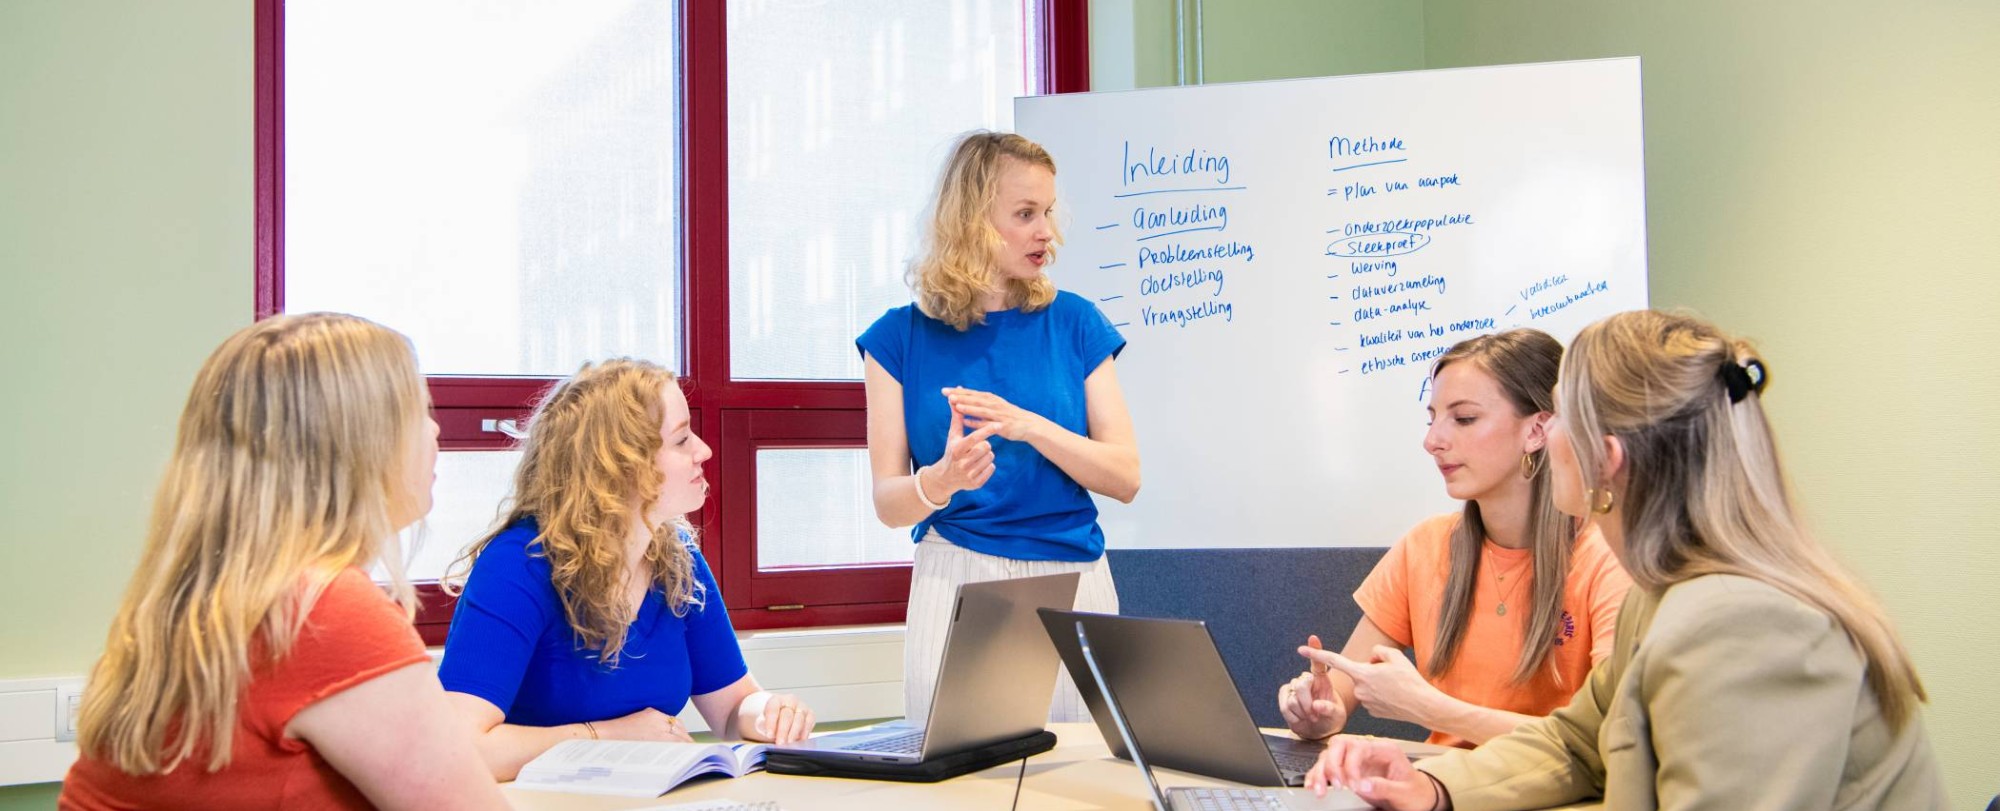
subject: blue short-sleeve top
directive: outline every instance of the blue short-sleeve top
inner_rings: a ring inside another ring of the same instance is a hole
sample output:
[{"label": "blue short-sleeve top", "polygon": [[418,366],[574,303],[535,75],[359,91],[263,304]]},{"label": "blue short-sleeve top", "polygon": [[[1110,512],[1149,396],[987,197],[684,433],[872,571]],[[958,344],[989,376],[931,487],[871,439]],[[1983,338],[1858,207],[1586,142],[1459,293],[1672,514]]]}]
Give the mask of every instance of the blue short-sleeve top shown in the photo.
[{"label": "blue short-sleeve top", "polygon": [[680,714],[690,697],[716,691],[739,681],[748,671],[713,575],[699,550],[684,536],[692,557],[699,605],[687,605],[679,616],[668,606],[664,592],[657,587],[647,592],[615,666],[602,662],[597,651],[581,649],[568,621],[539,540],[541,534],[536,520],[524,517],[506,528],[487,545],[475,562],[455,611],[438,675],[445,689],[483,698],[503,710],[507,724],[547,726],[618,718],[649,707],[671,715]]},{"label": "blue short-sleeve top", "polygon": [[[1059,292],[1050,306],[1034,312],[1011,310],[986,313],[986,321],[961,332],[909,305],[890,309],[857,339],[857,347],[901,384],[908,444],[913,458],[920,466],[942,459],[951,412],[941,389],[956,386],[991,392],[1076,434],[1088,436],[1084,379],[1123,349],[1126,340],[1092,302],[1072,293]],[[985,554],[1021,560],[1093,561],[1102,555],[1105,542],[1089,492],[1026,443],[994,437],[995,472],[983,488],[956,493],[947,505],[913,527],[912,539],[920,539],[932,528],[952,543]]]}]

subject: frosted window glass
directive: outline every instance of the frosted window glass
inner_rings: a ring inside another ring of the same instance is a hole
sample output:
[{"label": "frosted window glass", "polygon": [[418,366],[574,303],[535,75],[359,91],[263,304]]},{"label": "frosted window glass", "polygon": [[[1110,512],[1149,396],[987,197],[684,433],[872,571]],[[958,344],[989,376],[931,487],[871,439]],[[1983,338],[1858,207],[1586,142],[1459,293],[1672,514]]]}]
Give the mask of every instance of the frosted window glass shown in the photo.
[{"label": "frosted window glass", "polygon": [[738,379],[860,379],[862,368],[852,341],[885,310],[911,301],[904,270],[919,246],[920,220],[946,152],[955,135],[977,128],[1006,130],[1012,127],[1012,99],[1039,86],[1032,12],[1040,4],[1018,0],[880,0],[868,3],[732,0],[727,7],[731,373]]},{"label": "frosted window glass", "polygon": [[433,508],[420,527],[403,533],[402,542],[409,575],[413,581],[433,581],[441,578],[450,564],[467,547],[493,529],[501,502],[509,494],[521,454],[515,451],[447,451],[439,454],[436,468],[437,478],[433,488]]},{"label": "frosted window glass", "polygon": [[763,449],[756,453],[757,555],[759,570],[912,561],[914,547],[907,528],[893,529],[881,525],[872,512],[872,482],[866,449]]},{"label": "frosted window glass", "polygon": [[428,374],[563,375],[588,359],[623,353],[681,365],[674,4],[665,0],[291,0],[285,4],[285,309],[345,311],[374,319],[410,335]]}]

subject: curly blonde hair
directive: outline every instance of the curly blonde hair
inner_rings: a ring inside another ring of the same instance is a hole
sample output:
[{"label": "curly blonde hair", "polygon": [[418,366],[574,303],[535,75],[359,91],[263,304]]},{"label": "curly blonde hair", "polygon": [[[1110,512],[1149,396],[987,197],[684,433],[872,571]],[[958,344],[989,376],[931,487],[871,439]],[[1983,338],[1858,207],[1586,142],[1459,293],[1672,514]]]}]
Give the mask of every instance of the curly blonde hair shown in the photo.
[{"label": "curly blonde hair", "polygon": [[[960,137],[941,173],[922,256],[912,263],[909,274],[917,305],[924,314],[964,331],[984,321],[983,296],[993,288],[995,256],[1003,241],[988,219],[1006,159],[1011,159],[1056,172],[1054,161],[1040,145],[1018,134],[975,131]],[[1056,297],[1056,286],[1044,275],[1028,281],[1008,279],[1008,304],[1030,312],[1047,307]],[[1058,230],[1048,246],[1047,261],[1052,263],[1062,239]]]},{"label": "curly blonde hair", "polygon": [[[649,361],[621,358],[585,366],[546,393],[531,416],[511,499],[492,531],[460,555],[446,578],[449,589],[459,591],[481,552],[511,524],[528,517],[538,520],[540,543],[568,621],[580,648],[598,651],[601,662],[614,667],[625,643],[632,608],[625,600],[626,540],[631,527],[650,513],[657,500],[662,478],[654,462],[662,444],[663,390],[678,383],[674,373]],[[653,527],[644,555],[650,586],[664,591],[669,608],[678,616],[704,599],[694,575],[693,552],[680,536],[693,537],[693,527],[679,515]]]}]

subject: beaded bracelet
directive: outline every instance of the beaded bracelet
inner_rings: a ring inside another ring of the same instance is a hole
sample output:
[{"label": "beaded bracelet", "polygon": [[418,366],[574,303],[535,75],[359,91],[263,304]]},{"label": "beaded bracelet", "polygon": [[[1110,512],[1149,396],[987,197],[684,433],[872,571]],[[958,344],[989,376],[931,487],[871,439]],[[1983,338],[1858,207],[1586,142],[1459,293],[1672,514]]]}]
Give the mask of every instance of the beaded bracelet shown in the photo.
[{"label": "beaded bracelet", "polygon": [[912,475],[913,486],[921,503],[934,512],[945,508],[949,501],[949,497],[942,503],[932,501],[925,492],[921,478],[922,473],[929,466],[922,466]]}]

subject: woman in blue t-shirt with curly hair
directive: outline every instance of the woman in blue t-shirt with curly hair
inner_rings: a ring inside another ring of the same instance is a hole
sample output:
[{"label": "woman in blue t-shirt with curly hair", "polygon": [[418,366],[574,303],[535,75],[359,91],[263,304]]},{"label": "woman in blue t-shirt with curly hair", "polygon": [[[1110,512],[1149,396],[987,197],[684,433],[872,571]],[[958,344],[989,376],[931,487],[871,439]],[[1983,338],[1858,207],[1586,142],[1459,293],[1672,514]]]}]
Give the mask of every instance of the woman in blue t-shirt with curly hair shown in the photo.
[{"label": "woman in blue t-shirt with curly hair", "polygon": [[[910,270],[916,303],[889,310],[856,341],[866,365],[868,432],[876,514],[888,526],[912,526],[916,542],[905,656],[905,715],[921,723],[929,710],[955,590],[960,583],[1069,572],[1081,572],[1076,608],[1115,614],[1117,605],[1091,491],[1129,503],[1140,487],[1139,451],[1112,360],[1126,343],[1105,317],[1085,298],[1057,290],[1044,272],[1061,240],[1055,220],[1054,162],[1040,145],[1013,133],[974,132],[958,140],[941,175],[924,252]],[[1053,720],[1082,720],[1087,713],[1066,673],[1062,675],[1051,714]]]},{"label": "woman in blue t-shirt with curly hair", "polygon": [[545,394],[530,420],[510,504],[498,528],[464,552],[449,579],[463,583],[438,675],[497,779],[512,779],[525,762],[566,738],[691,741],[676,717],[690,701],[719,736],[789,744],[809,735],[815,718],[796,696],[764,692],[747,668],[719,591],[684,516],[704,503],[708,489],[702,466],[712,453],[692,430],[687,401],[673,373],[648,361],[620,359],[589,365]]}]

